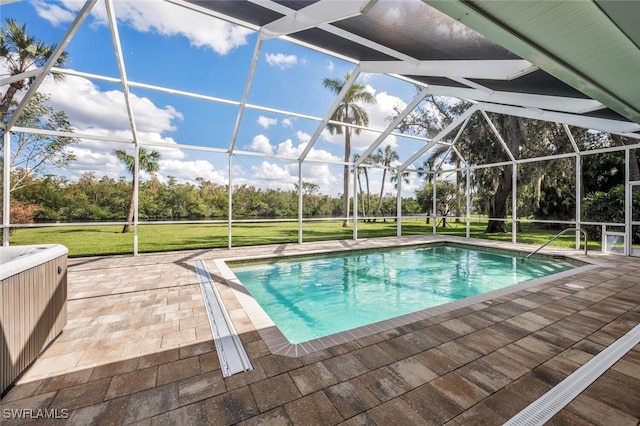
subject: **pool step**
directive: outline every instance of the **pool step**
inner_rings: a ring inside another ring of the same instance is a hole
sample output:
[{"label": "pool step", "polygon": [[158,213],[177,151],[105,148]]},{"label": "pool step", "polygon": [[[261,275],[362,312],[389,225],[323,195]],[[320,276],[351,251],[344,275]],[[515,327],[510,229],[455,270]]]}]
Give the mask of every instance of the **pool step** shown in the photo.
[{"label": "pool step", "polygon": [[253,369],[250,361],[222,301],[219,293],[203,261],[197,259],[194,264],[200,285],[209,319],[212,332],[222,371],[223,377],[227,377],[240,372],[248,371]]}]

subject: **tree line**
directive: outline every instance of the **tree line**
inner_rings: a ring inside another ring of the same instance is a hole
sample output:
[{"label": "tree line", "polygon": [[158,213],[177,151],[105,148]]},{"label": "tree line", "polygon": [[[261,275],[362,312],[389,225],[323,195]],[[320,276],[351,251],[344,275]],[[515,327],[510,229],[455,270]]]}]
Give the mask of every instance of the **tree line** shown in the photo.
[{"label": "tree line", "polygon": [[[131,198],[131,181],[124,177],[115,179],[105,176],[98,178],[94,172],[88,172],[75,182],[60,176],[26,177],[26,183],[12,193],[13,223],[48,222],[119,221],[126,220]],[[217,184],[203,178],[198,178],[196,183],[180,183],[171,175],[164,183],[155,174],[150,180],[140,182],[138,209],[140,220],[228,219],[228,186]],[[263,189],[247,185],[233,186],[233,218],[296,218],[298,214],[298,190]],[[343,198],[317,193],[317,185],[303,181],[303,217],[339,217],[343,215]],[[388,193],[381,204],[381,214],[394,216],[396,211],[396,197]],[[422,209],[413,198],[403,200],[403,214],[417,214]],[[372,198],[377,203],[377,195]]]}]

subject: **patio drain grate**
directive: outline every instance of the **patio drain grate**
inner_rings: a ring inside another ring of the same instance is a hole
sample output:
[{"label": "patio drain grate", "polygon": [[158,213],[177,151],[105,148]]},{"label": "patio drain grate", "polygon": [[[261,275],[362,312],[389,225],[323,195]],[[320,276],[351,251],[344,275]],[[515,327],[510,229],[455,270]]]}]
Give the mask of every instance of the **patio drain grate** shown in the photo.
[{"label": "patio drain grate", "polygon": [[568,404],[629,351],[640,342],[640,324],[605,349],[541,397],[528,406],[504,424],[510,426],[535,425],[542,425]]},{"label": "patio drain grate", "polygon": [[194,263],[207,311],[214,340],[222,371],[223,377],[228,377],[237,373],[252,370],[252,366],[241,342],[212,279],[203,261],[197,259]]}]

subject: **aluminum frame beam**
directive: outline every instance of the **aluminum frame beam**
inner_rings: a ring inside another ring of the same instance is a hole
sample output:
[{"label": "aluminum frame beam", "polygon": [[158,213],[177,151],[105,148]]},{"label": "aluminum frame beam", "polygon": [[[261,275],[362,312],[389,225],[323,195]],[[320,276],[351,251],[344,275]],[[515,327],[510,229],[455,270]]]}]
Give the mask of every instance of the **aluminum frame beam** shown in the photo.
[{"label": "aluminum frame beam", "polygon": [[403,111],[390,123],[382,134],[363,152],[358,160],[354,163],[354,167],[358,167],[392,132],[422,101],[429,93],[427,87],[421,91]]},{"label": "aluminum frame beam", "polygon": [[525,72],[534,66],[529,61],[523,60],[475,60],[471,61],[457,60],[444,60],[440,61],[421,61],[416,64],[408,63],[401,61],[361,61],[362,72],[371,73],[399,74],[410,75],[444,77],[454,77],[508,80],[510,76]]},{"label": "aluminum frame beam", "polygon": [[[262,27],[262,31],[265,35],[265,38],[277,37],[298,32],[310,28],[316,27],[320,25],[338,21],[363,14],[375,4],[378,0],[355,0],[340,2],[321,0],[285,16]],[[270,7],[258,1],[253,2],[268,7]]]},{"label": "aluminum frame beam", "polygon": [[432,139],[433,140],[417,151],[402,164],[398,168],[399,173],[403,171],[421,156],[460,125],[478,110],[478,105],[473,105],[455,119]]},{"label": "aluminum frame beam", "polygon": [[327,113],[308,142],[304,150],[301,154],[298,160],[300,162],[304,161],[323,131],[331,120],[331,118],[335,111],[343,100],[353,84],[357,79],[360,74],[360,66],[358,65],[352,72],[349,78],[345,83],[341,91],[329,108]]}]

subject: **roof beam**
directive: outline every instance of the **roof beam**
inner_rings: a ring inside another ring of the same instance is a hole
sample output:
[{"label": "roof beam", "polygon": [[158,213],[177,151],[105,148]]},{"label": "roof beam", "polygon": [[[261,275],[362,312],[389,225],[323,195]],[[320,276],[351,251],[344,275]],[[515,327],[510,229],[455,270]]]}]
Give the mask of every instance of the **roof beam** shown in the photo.
[{"label": "roof beam", "polygon": [[430,85],[429,87],[432,94],[443,96],[450,96],[462,99],[471,99],[478,102],[485,102],[494,103],[546,110],[560,111],[570,113],[579,114],[603,108],[603,105],[598,101],[591,99],[572,98],[515,92],[489,91],[479,89]]},{"label": "roof beam", "polygon": [[301,154],[299,158],[300,162],[304,161],[312,148],[315,144],[336,110],[360,74],[360,67],[356,66],[349,78],[344,84],[342,89],[330,107],[327,113],[309,141],[303,152]]},{"label": "roof beam", "polygon": [[[113,6],[113,0],[105,0],[105,5],[113,43],[118,67],[121,78],[121,85],[123,92],[129,123],[135,145],[138,146],[138,134],[130,94],[126,69],[123,58],[122,51],[115,13]],[[138,168],[138,159],[136,154],[135,167],[136,167],[133,179],[137,182]]]},{"label": "roof beam", "polygon": [[[294,33],[323,24],[334,22],[363,14],[375,4],[378,0],[354,0],[341,2],[321,0],[270,23],[262,27],[262,31],[266,38],[276,37]],[[259,0],[253,2],[259,4]]]},{"label": "roof beam", "polygon": [[455,145],[466,127],[471,117],[468,117],[460,127],[454,139],[446,152],[442,157],[439,165],[433,169],[433,172],[436,173],[441,169],[450,153],[453,151],[458,157],[460,160],[466,164],[466,162],[458,150]]},{"label": "roof beam", "polygon": [[598,130],[618,134],[636,139],[640,136],[635,132],[640,132],[640,125],[635,123],[597,118],[552,111],[537,111],[521,107],[480,102],[476,105],[484,111],[516,116],[559,123],[594,130]]},{"label": "roof beam", "polygon": [[387,127],[383,133],[379,135],[376,139],[354,164],[357,168],[391,133],[418,105],[427,95],[429,93],[427,88],[424,88],[412,101]]},{"label": "roof beam", "polygon": [[257,39],[248,75],[238,113],[236,117],[236,121],[233,132],[228,152],[233,153],[236,143],[244,113],[254,76],[263,43],[262,32]]},{"label": "roof beam", "polygon": [[481,110],[481,113],[485,120],[489,125],[494,135],[495,135],[505,152],[508,156],[511,162],[515,163],[516,160],[513,153],[511,151],[502,137],[500,133],[495,126],[484,110]]},{"label": "roof beam", "polygon": [[0,86],[8,85],[16,82],[22,80],[28,79],[34,77],[38,75],[42,72],[42,68],[38,68],[27,71],[1,79],[0,80]]},{"label": "roof beam", "polygon": [[403,74],[408,75],[442,77],[453,77],[507,80],[512,76],[526,71],[534,66],[529,61],[523,60],[475,60],[471,61],[459,60],[443,60],[439,61],[420,61],[416,64],[399,61],[361,61],[362,72],[373,73]]},{"label": "roof beam", "polygon": [[430,142],[414,153],[411,157],[398,167],[399,172],[403,171],[432,147],[456,128],[463,123],[474,113],[478,110],[478,105],[473,105],[456,118],[447,126],[433,138]]}]

